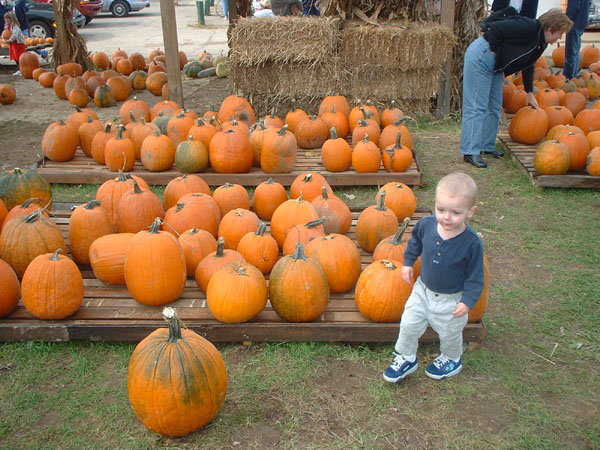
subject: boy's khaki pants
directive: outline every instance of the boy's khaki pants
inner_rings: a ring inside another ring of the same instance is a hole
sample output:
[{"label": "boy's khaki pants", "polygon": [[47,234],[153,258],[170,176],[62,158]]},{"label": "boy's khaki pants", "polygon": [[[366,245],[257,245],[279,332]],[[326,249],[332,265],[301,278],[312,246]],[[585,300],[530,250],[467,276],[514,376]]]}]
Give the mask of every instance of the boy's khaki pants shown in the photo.
[{"label": "boy's khaki pants", "polygon": [[468,315],[456,319],[452,314],[462,297],[462,292],[451,294],[436,293],[428,289],[419,277],[415,283],[411,294],[407,301],[400,323],[400,328],[395,350],[399,354],[405,356],[417,355],[418,340],[425,331],[428,324],[438,333],[440,340],[440,349],[441,353],[451,359],[458,360],[463,352],[463,337],[462,332],[468,320]]}]

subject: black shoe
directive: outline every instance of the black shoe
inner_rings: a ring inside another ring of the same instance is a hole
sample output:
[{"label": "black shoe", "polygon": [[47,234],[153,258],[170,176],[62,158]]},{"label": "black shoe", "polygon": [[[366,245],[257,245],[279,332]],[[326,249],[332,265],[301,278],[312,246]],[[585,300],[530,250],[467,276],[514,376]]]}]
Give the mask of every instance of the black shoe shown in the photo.
[{"label": "black shoe", "polygon": [[464,155],[463,160],[464,158],[464,161],[469,163],[478,168],[485,168],[487,167],[487,163],[482,159],[480,155]]},{"label": "black shoe", "polygon": [[489,150],[487,151],[483,151],[482,154],[485,155],[489,155],[495,158],[501,158],[505,155],[503,154],[505,153],[497,151],[493,150],[489,151]]}]

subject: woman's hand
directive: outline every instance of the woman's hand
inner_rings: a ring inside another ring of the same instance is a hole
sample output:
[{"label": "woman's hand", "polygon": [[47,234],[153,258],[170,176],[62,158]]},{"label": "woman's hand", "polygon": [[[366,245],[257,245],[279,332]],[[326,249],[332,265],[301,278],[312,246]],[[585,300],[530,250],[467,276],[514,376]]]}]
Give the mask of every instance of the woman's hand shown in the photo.
[{"label": "woman's hand", "polygon": [[533,92],[529,92],[526,96],[526,103],[536,109],[539,107],[537,100]]}]

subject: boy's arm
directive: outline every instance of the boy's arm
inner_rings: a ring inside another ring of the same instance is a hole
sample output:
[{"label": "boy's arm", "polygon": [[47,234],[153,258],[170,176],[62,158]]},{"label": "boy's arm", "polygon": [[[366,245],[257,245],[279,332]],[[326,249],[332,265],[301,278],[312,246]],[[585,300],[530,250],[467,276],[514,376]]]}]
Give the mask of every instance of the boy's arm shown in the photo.
[{"label": "boy's arm", "polygon": [[464,283],[464,288],[462,297],[460,303],[464,304],[468,309],[472,309],[480,298],[483,291],[485,280],[485,276],[483,256],[483,246],[480,240],[475,246],[472,251],[472,255],[466,271],[468,275]]}]

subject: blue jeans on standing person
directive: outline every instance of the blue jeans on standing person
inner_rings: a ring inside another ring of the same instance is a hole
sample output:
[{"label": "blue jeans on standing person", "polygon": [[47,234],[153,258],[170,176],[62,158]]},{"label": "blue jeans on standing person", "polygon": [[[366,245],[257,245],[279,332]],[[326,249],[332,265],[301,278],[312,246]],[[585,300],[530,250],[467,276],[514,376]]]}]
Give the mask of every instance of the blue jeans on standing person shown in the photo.
[{"label": "blue jeans on standing person", "polygon": [[563,75],[569,80],[576,77],[579,72],[580,51],[581,43],[581,37],[585,29],[577,29],[574,27],[566,34],[565,53],[565,60],[563,72]]},{"label": "blue jeans on standing person", "polygon": [[228,18],[228,0],[221,0],[222,7],[223,9],[225,19],[226,18]]},{"label": "blue jeans on standing person", "polygon": [[502,103],[503,79],[503,73],[494,73],[495,56],[491,51],[488,43],[484,37],[480,37],[469,45],[464,58],[462,112],[462,117],[460,153],[464,155],[478,155],[483,151],[494,151]]}]

